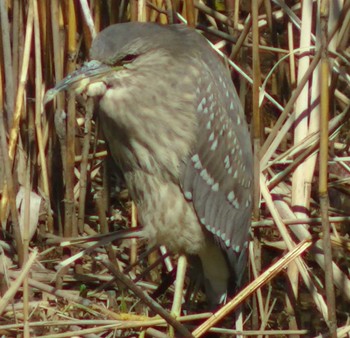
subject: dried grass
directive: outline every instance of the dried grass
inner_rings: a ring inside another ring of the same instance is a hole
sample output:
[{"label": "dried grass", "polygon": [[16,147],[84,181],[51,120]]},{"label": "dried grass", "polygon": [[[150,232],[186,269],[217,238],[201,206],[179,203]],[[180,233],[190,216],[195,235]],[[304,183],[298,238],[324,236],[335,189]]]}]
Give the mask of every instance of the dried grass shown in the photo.
[{"label": "dried grass", "polygon": [[[321,333],[341,337],[350,336],[349,314],[350,288],[349,144],[350,51],[349,46],[350,1],[258,1],[226,3],[227,16],[218,2],[216,10],[201,2],[181,1],[175,9],[170,1],[149,2],[0,0],[1,39],[0,44],[0,215],[2,230],[0,245],[1,298],[0,303],[0,333],[7,337],[134,336],[201,336],[209,329],[221,335],[276,336],[314,336]],[[95,34],[109,24],[127,20],[175,22],[174,9],[185,18],[190,26],[199,25],[223,55],[229,55],[241,99],[251,125],[255,157],[255,205],[252,232],[250,277],[242,291],[223,308],[214,314],[204,312],[199,299],[182,305],[182,283],[186,264],[182,257],[176,285],[160,292],[156,302],[150,296],[162,281],[162,272],[171,271],[177,260],[166,253],[148,252],[142,243],[131,240],[99,247],[90,243],[74,241],[74,245],[61,246],[62,238],[101,234],[107,236],[113,223],[122,228],[136,225],[136,214],[124,190],[110,203],[103,162],[106,152],[92,117],[92,104],[83,111],[73,95],[60,94],[55,103],[44,107],[42,103],[44,92],[83,62]],[[233,331],[231,312],[243,301],[244,332]]]}]

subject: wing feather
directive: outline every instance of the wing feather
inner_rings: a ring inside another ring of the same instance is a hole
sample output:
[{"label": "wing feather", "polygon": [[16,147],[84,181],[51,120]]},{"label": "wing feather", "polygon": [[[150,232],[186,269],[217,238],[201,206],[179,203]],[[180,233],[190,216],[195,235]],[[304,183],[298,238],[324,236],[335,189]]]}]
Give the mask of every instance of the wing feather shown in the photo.
[{"label": "wing feather", "polygon": [[207,54],[203,60],[203,76],[198,79],[199,92],[197,109],[198,125],[198,135],[192,151],[184,166],[181,177],[181,184],[186,196],[191,196],[194,208],[202,224],[213,234],[215,239],[226,251],[238,278],[240,278],[246,259],[245,249],[247,244],[252,204],[252,177],[253,173],[252,152],[249,132],[237,93],[225,68],[213,55]]}]

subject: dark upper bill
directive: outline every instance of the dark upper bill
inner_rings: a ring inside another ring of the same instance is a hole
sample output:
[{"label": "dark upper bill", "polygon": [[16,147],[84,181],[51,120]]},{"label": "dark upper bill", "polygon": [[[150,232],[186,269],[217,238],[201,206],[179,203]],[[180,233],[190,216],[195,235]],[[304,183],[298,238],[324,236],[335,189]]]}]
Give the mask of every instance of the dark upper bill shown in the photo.
[{"label": "dark upper bill", "polygon": [[119,67],[112,67],[108,65],[102,63],[96,60],[92,60],[92,61],[85,63],[81,68],[70,74],[56,85],[55,87],[47,91],[44,97],[44,104],[49,102],[60,92],[72,88],[76,93],[80,93],[90,84],[101,80],[102,77],[113,69],[114,70],[118,70]]}]

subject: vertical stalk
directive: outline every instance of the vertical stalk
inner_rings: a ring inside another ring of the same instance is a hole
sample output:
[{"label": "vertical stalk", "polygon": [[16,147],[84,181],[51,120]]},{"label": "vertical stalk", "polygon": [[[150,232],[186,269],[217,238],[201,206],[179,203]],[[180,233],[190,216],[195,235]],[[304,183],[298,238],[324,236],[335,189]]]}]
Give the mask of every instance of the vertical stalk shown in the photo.
[{"label": "vertical stalk", "polygon": [[14,108],[14,96],[15,90],[14,90],[13,67],[11,53],[10,30],[7,14],[7,8],[6,10],[5,0],[0,0],[0,17],[2,45],[5,79],[5,105],[7,113],[7,121],[8,125],[11,125],[13,116]]},{"label": "vertical stalk", "polygon": [[35,127],[37,140],[37,144],[39,153],[39,162],[40,170],[42,177],[42,186],[43,192],[45,196],[46,203],[48,203],[47,214],[48,231],[52,233],[53,231],[53,221],[52,216],[50,210],[50,192],[48,175],[47,164],[46,160],[44,139],[42,129],[42,95],[43,91],[42,84],[42,61],[40,33],[40,27],[38,5],[36,0],[33,1],[34,15],[34,28],[35,62]]},{"label": "vertical stalk", "polygon": [[[75,150],[76,111],[75,108],[75,94],[68,90],[67,119],[66,155],[66,162],[65,181],[66,185],[65,198],[65,217],[64,236],[68,237],[73,236],[77,236],[78,232],[75,211],[74,186]],[[74,2],[67,0],[65,4],[68,11],[68,55],[67,72],[70,73],[75,70],[76,40],[77,29],[75,8]]]},{"label": "vertical stalk", "polygon": [[261,119],[259,105],[259,99],[260,91],[259,89],[261,82],[260,60],[259,55],[259,39],[258,16],[258,12],[259,8],[258,3],[254,0],[252,0],[252,21],[253,43],[253,105],[253,136],[254,158],[255,161],[254,166],[254,190],[254,218],[257,219],[259,218],[259,201],[260,197],[259,188],[260,171],[259,162],[259,156],[261,140]]},{"label": "vertical stalk", "polygon": [[[261,120],[259,102],[260,89],[259,89],[261,82],[260,58],[259,51],[259,33],[258,20],[259,8],[262,1],[258,2],[254,0],[251,1],[252,10],[252,23],[253,45],[252,53],[253,63],[252,67],[253,69],[253,101],[252,105],[253,111],[253,121],[252,119],[253,133],[254,179],[253,216],[256,221],[260,218],[260,157],[259,158],[261,142]],[[255,265],[258,275],[261,270],[261,246],[258,240],[254,240],[254,251]],[[263,309],[262,297],[257,297],[258,305],[254,302],[253,317],[253,321],[255,318],[255,323],[252,324],[259,326],[259,324],[257,319],[263,317],[264,313],[260,311],[260,316],[259,313],[258,308]]]},{"label": "vertical stalk", "polygon": [[82,153],[82,158],[80,168],[79,191],[79,201],[78,224],[78,229],[81,234],[84,230],[85,208],[86,196],[87,186],[88,164],[88,158],[90,146],[91,134],[91,122],[93,115],[93,100],[89,98],[85,108],[86,114],[85,118],[85,122],[84,133],[85,133],[83,146]]},{"label": "vertical stalk", "polygon": [[187,25],[191,27],[195,27],[195,14],[194,1],[192,0],[185,0],[186,17],[187,21]]},{"label": "vertical stalk", "polygon": [[321,98],[320,133],[320,148],[319,171],[319,192],[320,200],[323,235],[323,247],[325,258],[325,283],[328,311],[328,324],[330,336],[333,338],[337,337],[337,330],[336,307],[334,288],[333,272],[332,268],[327,269],[327,267],[332,267],[332,251],[330,237],[330,226],[328,216],[329,203],[328,194],[328,133],[329,111],[329,68],[327,48],[328,26],[328,15],[329,11],[328,6],[328,1],[323,0],[321,3],[320,13],[321,21],[321,46],[322,50],[321,63]]},{"label": "vertical stalk", "polygon": [[[26,163],[25,178],[25,186],[23,204],[24,211],[23,224],[23,245],[24,261],[24,265],[27,264],[29,255],[29,245],[30,237],[29,239],[30,218],[30,198],[31,186],[30,182],[31,164],[30,152],[29,150]],[[26,275],[23,281],[23,314],[24,327],[23,338],[30,338],[29,319],[29,296],[30,290],[28,282],[28,275]],[[33,2],[34,4],[34,0],[30,0]],[[31,146],[29,146],[30,151]]]}]

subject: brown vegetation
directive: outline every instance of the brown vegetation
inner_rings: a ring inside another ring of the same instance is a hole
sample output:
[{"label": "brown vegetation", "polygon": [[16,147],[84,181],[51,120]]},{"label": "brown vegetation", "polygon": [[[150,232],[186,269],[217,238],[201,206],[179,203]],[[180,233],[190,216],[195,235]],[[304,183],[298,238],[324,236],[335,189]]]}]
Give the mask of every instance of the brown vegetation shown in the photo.
[{"label": "brown vegetation", "polygon": [[[0,249],[1,296],[0,301],[0,333],[6,337],[19,336],[61,337],[84,336],[137,336],[142,332],[158,338],[167,335],[200,337],[211,327],[223,335],[235,335],[231,313],[244,300],[244,335],[312,336],[322,333],[342,337],[350,334],[349,315],[350,302],[349,157],[350,56],[349,41],[350,19],[350,1],[319,1],[251,1],[234,1],[207,3],[196,1],[140,1],[0,0],[0,218],[1,222]],[[214,316],[202,310],[200,294],[184,305],[186,312],[179,312],[172,286],[158,291],[157,303],[149,297],[159,285],[167,285],[164,277],[177,263],[177,259],[159,251],[147,252],[145,244],[132,240],[92,248],[94,242],[73,240],[65,243],[65,238],[90,236],[136,225],[135,213],[126,191],[116,191],[110,199],[103,161],[107,152],[88,107],[79,106],[72,94],[60,94],[55,102],[43,106],[44,93],[86,60],[94,33],[113,23],[132,20],[166,23],[178,22],[187,18],[189,25],[199,27],[223,54],[230,67],[251,127],[255,157],[255,207],[253,219],[250,269],[245,288]],[[175,319],[170,314],[172,309],[180,313]]]}]

